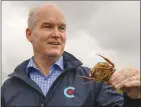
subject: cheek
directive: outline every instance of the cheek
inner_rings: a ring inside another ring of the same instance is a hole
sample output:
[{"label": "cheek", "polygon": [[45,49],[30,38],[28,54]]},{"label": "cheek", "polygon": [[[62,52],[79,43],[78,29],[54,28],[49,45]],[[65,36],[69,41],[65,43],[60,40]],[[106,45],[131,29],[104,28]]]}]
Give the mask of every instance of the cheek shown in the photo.
[{"label": "cheek", "polygon": [[48,37],[49,34],[45,32],[37,32],[35,35],[35,39],[40,42],[42,41],[42,42],[47,40],[49,36]]},{"label": "cheek", "polygon": [[65,44],[66,42],[66,35],[63,35],[62,38],[62,40]]},{"label": "cheek", "polygon": [[41,34],[37,33],[34,33],[33,38],[32,44],[35,48],[39,48],[42,47],[43,42],[44,44],[43,40],[44,42],[44,38]]}]

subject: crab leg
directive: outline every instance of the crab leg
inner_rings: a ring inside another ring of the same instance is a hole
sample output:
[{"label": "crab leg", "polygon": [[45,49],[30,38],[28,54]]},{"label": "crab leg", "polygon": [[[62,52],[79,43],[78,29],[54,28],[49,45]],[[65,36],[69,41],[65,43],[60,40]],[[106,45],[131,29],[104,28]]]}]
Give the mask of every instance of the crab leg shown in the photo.
[{"label": "crab leg", "polygon": [[94,79],[89,77],[83,76],[77,75],[77,76],[87,79],[92,79],[92,80]]},{"label": "crab leg", "polygon": [[92,81],[88,82],[82,84],[87,84],[95,82],[96,81]]},{"label": "crab leg", "polygon": [[96,54],[99,56],[103,58],[109,63],[113,66],[114,69],[114,65],[110,60],[103,56],[99,54]]}]

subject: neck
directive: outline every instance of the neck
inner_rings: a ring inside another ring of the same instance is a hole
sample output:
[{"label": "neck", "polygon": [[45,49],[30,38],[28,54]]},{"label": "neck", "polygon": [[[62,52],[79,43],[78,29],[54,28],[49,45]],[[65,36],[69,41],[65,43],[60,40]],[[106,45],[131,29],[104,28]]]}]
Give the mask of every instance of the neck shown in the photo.
[{"label": "neck", "polygon": [[50,66],[57,61],[58,58],[47,58],[49,57],[43,58],[39,56],[35,55],[34,54],[34,59],[33,57],[34,62],[39,69],[41,73],[45,75],[46,77],[48,75]]}]

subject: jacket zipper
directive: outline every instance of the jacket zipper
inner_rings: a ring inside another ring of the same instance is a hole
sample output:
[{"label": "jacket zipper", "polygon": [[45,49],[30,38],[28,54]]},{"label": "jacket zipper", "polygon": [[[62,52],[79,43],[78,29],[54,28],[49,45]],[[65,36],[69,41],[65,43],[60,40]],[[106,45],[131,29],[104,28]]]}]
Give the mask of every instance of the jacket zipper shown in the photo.
[{"label": "jacket zipper", "polygon": [[[45,106],[43,107],[45,107],[49,104],[48,103],[52,96],[55,91],[55,90],[59,85],[59,84],[63,78],[65,74],[73,69],[78,67],[82,65],[83,64],[79,64],[79,65],[69,69],[65,69],[67,70],[63,71],[63,73],[61,73],[53,83],[48,92],[45,99],[44,104],[41,104]],[[61,77],[62,77],[62,78],[61,79]]]},{"label": "jacket zipper", "polygon": [[46,96],[45,96],[42,94],[36,89],[31,85],[26,82],[25,80],[20,77],[16,75],[11,76],[14,77],[16,77],[23,81],[27,84],[32,88],[35,90],[43,97],[44,101],[39,101],[41,106],[41,107],[46,106],[47,106],[48,103],[55,90],[58,86],[60,82],[63,78],[60,77],[64,77],[65,74],[73,69],[74,69],[82,65],[83,64],[80,64],[76,66],[75,67],[64,70],[57,78],[53,83],[48,92]]}]

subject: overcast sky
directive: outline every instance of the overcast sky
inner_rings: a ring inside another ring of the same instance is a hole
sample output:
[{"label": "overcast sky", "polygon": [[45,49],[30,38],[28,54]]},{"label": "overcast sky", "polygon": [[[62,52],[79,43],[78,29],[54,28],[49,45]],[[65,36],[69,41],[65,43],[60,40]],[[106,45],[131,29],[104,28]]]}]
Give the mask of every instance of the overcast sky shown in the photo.
[{"label": "overcast sky", "polygon": [[[140,68],[140,1],[55,1],[51,3],[55,3],[63,11],[67,21],[67,41],[66,45],[65,50],[75,55],[78,59],[82,61],[85,66],[92,67],[98,62],[104,60],[95,54],[98,53],[107,57],[114,63],[117,70],[121,69],[125,67],[133,67]],[[15,67],[23,61],[30,58],[33,54],[31,44],[27,40],[25,34],[25,30],[27,26],[27,18],[29,9],[36,6],[46,3],[50,3],[51,2],[31,1],[3,1],[2,4],[2,80],[4,81],[7,77],[8,74],[13,72]]]}]

